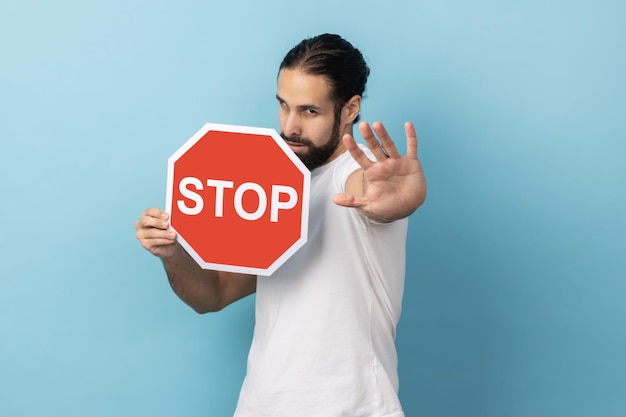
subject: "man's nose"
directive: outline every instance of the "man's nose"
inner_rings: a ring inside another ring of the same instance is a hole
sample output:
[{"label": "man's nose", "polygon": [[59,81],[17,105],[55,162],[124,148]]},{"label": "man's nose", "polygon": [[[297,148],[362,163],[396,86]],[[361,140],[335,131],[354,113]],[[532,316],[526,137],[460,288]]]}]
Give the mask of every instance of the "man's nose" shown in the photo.
[{"label": "man's nose", "polygon": [[300,120],[296,112],[290,112],[287,116],[285,120],[285,124],[283,128],[284,134],[288,136],[301,136],[302,131],[301,130],[301,125]]}]

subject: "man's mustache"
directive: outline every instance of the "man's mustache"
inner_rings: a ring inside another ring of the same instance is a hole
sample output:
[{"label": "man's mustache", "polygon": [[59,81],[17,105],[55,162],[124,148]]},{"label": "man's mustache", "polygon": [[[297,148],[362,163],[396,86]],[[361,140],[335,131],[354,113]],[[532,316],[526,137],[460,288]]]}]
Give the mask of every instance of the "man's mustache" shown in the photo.
[{"label": "man's mustache", "polygon": [[308,139],[298,136],[294,135],[290,136],[286,136],[285,134],[281,132],[280,135],[285,141],[287,141],[300,144],[307,146],[313,146],[313,142]]}]

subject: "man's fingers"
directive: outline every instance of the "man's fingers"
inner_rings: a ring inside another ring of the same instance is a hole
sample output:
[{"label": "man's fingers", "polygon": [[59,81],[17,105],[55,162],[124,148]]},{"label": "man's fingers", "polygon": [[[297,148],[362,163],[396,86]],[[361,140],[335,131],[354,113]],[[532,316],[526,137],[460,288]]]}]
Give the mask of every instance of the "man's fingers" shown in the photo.
[{"label": "man's fingers", "polygon": [[372,126],[377,135],[380,140],[382,149],[387,156],[391,158],[400,158],[401,156],[397,149],[395,144],[391,138],[381,122],[374,122]]},{"label": "man's fingers", "polygon": [[363,203],[362,199],[356,197],[350,194],[345,193],[341,193],[333,196],[333,202],[338,205],[346,207],[362,207]]},{"label": "man's fingers", "polygon": [[169,217],[168,213],[160,209],[156,208],[149,208],[142,213],[142,217],[150,217],[159,218],[163,220],[167,220]]},{"label": "man's fingers", "polygon": [[[369,149],[377,160],[375,161],[383,161],[387,159],[398,159],[402,157],[395,144],[382,123],[377,121],[370,126],[366,121],[359,124],[359,130]],[[356,144],[352,135],[345,135],[343,139],[344,143],[354,159],[356,160],[363,169],[366,169],[376,162],[370,160]],[[406,122],[404,126],[406,135],[407,145],[407,157],[410,159],[418,159],[417,154],[418,141],[414,125],[410,122]]]},{"label": "man's fingers", "polygon": [[363,122],[359,124],[359,130],[361,134],[364,139],[367,146],[373,154],[377,161],[382,161],[388,158],[387,154],[374,134],[370,126],[367,122]]},{"label": "man's fingers", "polygon": [[176,233],[172,230],[163,230],[155,228],[139,228],[137,231],[136,236],[138,240],[142,241],[163,240],[168,242],[166,243],[173,243],[176,238]]},{"label": "man's fingers", "polygon": [[176,240],[176,234],[173,230],[169,230],[168,214],[160,209],[152,208],[144,211],[140,219],[135,223],[136,233],[136,237],[146,249],[152,251],[159,246],[172,245]]},{"label": "man's fingers", "polygon": [[353,159],[358,163],[361,168],[366,169],[374,163],[370,160],[356,143],[354,139],[351,135],[347,134],[343,138],[344,144],[350,153]]},{"label": "man's fingers", "polygon": [[414,126],[411,122],[405,122],[405,130],[407,138],[407,157],[417,159],[417,152],[418,142],[416,132]]},{"label": "man's fingers", "polygon": [[158,209],[148,209],[142,213],[141,218],[136,222],[135,226],[137,230],[145,228],[155,228],[159,229],[164,230],[169,228],[169,224],[167,220],[169,216],[166,212]]},{"label": "man's fingers", "polygon": [[145,248],[151,251],[159,247],[173,244],[177,241],[169,239],[168,239],[151,239],[150,241],[150,245]]},{"label": "man's fingers", "polygon": [[140,219],[136,221],[135,225],[136,231],[136,237],[144,248],[156,256],[163,257],[171,256],[177,251],[176,240],[177,235],[175,231],[170,229],[168,220],[169,216],[167,212],[156,208],[151,208],[144,211],[141,215]]}]

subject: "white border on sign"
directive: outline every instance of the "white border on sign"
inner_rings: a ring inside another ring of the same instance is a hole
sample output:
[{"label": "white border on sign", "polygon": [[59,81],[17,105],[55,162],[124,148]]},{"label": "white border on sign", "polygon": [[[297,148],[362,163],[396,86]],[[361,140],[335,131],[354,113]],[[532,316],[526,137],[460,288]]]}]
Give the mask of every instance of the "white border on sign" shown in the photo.
[{"label": "white border on sign", "polygon": [[[207,123],[188,140],[173,154],[168,159],[167,185],[166,196],[166,210],[171,217],[173,204],[174,170],[174,163],[209,131],[216,131],[271,136],[289,158],[303,174],[302,216],[300,238],[266,269],[210,263],[204,262],[192,247],[177,233],[177,239],[180,244],[203,269],[208,269],[265,276],[269,276],[274,272],[299,249],[306,243],[308,236],[309,203],[310,187],[310,172],[302,162],[289,147],[279,134],[274,129],[220,124]],[[171,226],[171,230],[177,231]]]}]

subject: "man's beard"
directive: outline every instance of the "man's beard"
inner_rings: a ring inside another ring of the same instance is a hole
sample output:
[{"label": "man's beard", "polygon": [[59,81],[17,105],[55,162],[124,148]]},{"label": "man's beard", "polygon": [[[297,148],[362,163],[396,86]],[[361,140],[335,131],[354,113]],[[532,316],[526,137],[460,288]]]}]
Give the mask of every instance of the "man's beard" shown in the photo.
[{"label": "man's beard", "polygon": [[325,144],[321,146],[317,146],[309,139],[298,136],[287,136],[283,133],[281,133],[281,137],[286,141],[302,144],[308,148],[305,152],[296,152],[296,154],[308,169],[312,170],[325,164],[333,154],[337,148],[341,140],[339,129],[340,127],[340,118],[336,114],[331,136]]}]

